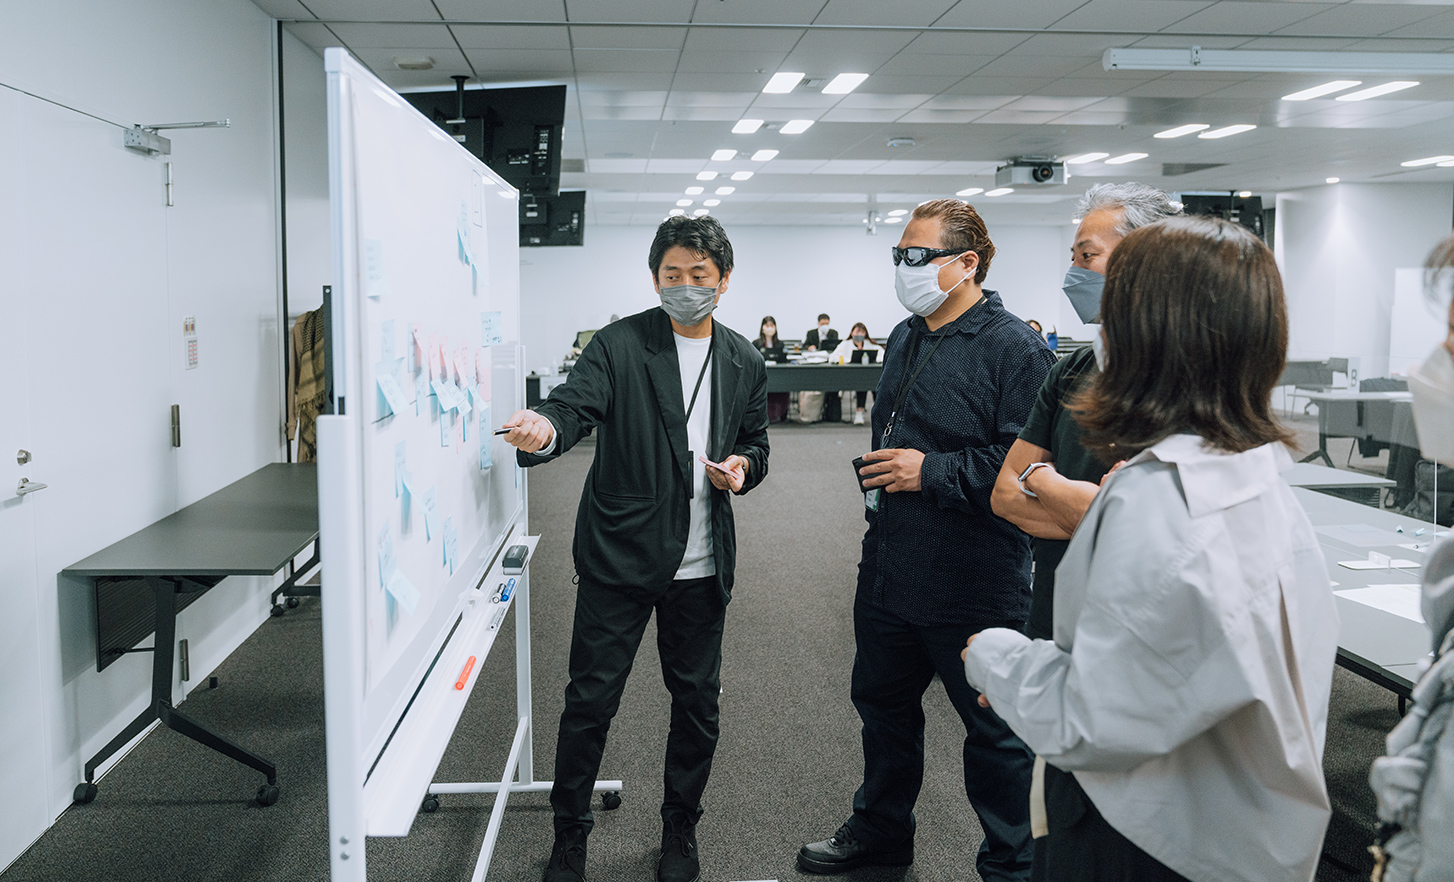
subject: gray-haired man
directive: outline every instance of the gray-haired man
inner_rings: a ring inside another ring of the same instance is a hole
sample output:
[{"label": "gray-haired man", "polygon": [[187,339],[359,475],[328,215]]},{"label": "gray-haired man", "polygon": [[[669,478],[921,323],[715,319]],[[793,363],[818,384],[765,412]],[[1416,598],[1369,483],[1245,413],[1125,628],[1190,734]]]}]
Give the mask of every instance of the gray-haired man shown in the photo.
[{"label": "gray-haired man", "polygon": [[[992,511],[1031,535],[1034,570],[1031,610],[1024,630],[1031,638],[1052,639],[1054,575],[1074,530],[1093,499],[1106,472],[1105,466],[1079,443],[1079,428],[1065,405],[1097,372],[1102,353],[1099,335],[1094,343],[1057,362],[1044,381],[1023,430],[1009,449],[992,494]],[[1098,323],[1101,289],[1109,256],[1120,241],[1134,229],[1181,213],[1181,206],[1161,190],[1139,183],[1108,183],[1092,186],[1077,204],[1078,227],[1063,288],[1083,323]],[[1035,809],[1048,803],[1059,807],[1055,817],[1075,817],[1074,802],[1084,798],[1071,775],[1037,761],[1035,791],[1032,795],[1032,818],[1045,816]],[[1046,867],[1038,838],[1031,880],[1060,878],[1053,869]],[[1035,835],[1044,836],[1043,826]]]}]

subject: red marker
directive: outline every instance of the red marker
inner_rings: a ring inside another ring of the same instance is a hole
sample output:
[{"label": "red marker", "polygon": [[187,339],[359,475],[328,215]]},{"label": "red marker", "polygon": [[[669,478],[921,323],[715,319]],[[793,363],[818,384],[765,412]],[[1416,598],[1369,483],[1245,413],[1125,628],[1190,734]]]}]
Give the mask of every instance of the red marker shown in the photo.
[{"label": "red marker", "polygon": [[463,690],[470,674],[476,661],[476,656],[470,656],[455,684],[456,690]]}]

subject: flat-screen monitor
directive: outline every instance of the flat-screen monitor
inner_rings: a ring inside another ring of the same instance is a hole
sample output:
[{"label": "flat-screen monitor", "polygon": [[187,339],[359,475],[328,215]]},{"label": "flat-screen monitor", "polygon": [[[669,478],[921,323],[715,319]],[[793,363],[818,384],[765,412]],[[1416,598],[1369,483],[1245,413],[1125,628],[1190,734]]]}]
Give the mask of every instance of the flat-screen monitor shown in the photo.
[{"label": "flat-screen monitor", "polygon": [[538,87],[425,91],[404,94],[407,100],[522,193],[552,196],[558,193],[561,168],[561,144],[567,86],[559,85]]},{"label": "flat-screen monitor", "polygon": [[586,191],[563,191],[553,197],[537,196],[533,194],[522,194],[520,198],[520,246],[527,247],[583,245],[583,234]]},{"label": "flat-screen monitor", "polygon": [[1270,225],[1264,212],[1261,197],[1254,195],[1244,197],[1230,191],[1223,193],[1181,193],[1178,197],[1186,214],[1218,217],[1241,224],[1269,244]]}]

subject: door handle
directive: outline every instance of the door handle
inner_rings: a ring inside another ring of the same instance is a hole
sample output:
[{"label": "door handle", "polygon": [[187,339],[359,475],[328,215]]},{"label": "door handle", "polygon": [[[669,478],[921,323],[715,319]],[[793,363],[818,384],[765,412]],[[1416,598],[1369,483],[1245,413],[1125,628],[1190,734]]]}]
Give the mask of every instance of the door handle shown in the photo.
[{"label": "door handle", "polygon": [[48,484],[31,482],[26,478],[21,478],[16,488],[16,495],[21,496],[48,488]]}]

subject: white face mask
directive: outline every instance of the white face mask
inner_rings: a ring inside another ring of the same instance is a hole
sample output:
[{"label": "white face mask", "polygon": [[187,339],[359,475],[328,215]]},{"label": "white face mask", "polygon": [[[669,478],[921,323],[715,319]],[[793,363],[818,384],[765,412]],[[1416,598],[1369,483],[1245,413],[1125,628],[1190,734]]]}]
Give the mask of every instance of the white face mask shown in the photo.
[{"label": "white face mask", "polygon": [[955,288],[972,276],[967,274],[948,291],[940,290],[938,276],[944,265],[936,265],[931,262],[920,267],[911,267],[906,263],[901,263],[895,267],[895,288],[900,303],[910,312],[923,317],[933,314],[945,301]]},{"label": "white face mask", "polygon": [[1099,331],[1092,337],[1091,344],[1096,364],[1098,369],[1103,373],[1105,372],[1107,356],[1106,353],[1106,345],[1103,331]]},{"label": "white face mask", "polygon": [[1439,345],[1423,364],[1410,371],[1408,379],[1409,389],[1413,396],[1413,415],[1423,457],[1445,465],[1454,465],[1454,360],[1445,346]]}]

